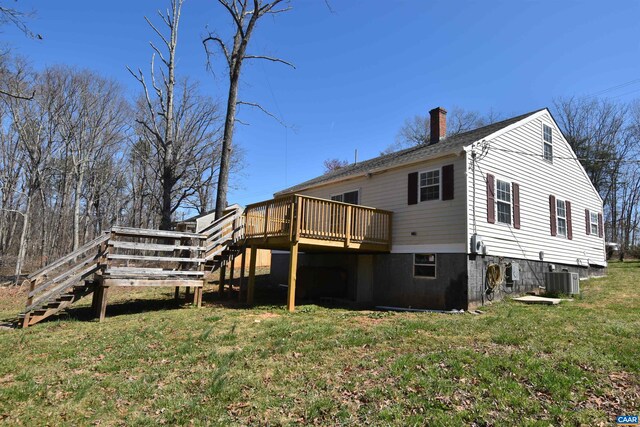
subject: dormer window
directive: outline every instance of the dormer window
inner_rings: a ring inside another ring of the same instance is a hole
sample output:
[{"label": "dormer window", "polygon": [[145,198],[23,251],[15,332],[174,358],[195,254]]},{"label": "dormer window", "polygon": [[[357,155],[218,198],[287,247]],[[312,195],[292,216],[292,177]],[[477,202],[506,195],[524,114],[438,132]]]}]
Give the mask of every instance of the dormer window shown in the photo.
[{"label": "dormer window", "polygon": [[543,156],[546,161],[552,162],[553,158],[553,137],[552,128],[547,125],[543,125]]}]

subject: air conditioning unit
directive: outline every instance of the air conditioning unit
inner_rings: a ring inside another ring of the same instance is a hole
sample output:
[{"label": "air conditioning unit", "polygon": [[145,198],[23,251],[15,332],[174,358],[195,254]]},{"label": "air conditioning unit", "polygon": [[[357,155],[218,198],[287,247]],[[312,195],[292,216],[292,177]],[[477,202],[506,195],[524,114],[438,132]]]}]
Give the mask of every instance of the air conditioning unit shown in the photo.
[{"label": "air conditioning unit", "polygon": [[578,273],[562,272],[545,272],[545,281],[546,291],[572,295],[580,293],[579,284],[579,277]]},{"label": "air conditioning unit", "polygon": [[474,233],[471,237],[470,248],[470,252],[471,254],[475,254],[486,255],[487,253],[487,248],[485,244],[484,243],[483,238],[479,235]]}]

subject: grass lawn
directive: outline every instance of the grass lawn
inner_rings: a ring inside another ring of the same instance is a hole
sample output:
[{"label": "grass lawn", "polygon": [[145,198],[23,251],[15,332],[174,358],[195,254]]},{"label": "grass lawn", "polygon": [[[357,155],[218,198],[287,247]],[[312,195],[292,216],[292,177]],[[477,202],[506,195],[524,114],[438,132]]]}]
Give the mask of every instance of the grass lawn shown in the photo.
[{"label": "grass lawn", "polygon": [[[530,306],[507,301],[484,308],[486,314],[389,313],[326,308],[313,305],[300,306],[295,314],[287,314],[284,305],[261,305],[248,309],[220,303],[205,293],[205,306],[199,310],[174,302],[168,289],[112,292],[106,322],[86,321],[87,308],[72,309],[70,315],[23,330],[0,330],[0,422],[9,425],[286,425],[301,424],[334,425],[615,425],[615,415],[640,413],[640,261],[611,264],[608,277],[581,283],[583,293],[577,300],[556,306]],[[6,287],[0,290],[0,319],[13,317],[24,303],[24,294]]]}]

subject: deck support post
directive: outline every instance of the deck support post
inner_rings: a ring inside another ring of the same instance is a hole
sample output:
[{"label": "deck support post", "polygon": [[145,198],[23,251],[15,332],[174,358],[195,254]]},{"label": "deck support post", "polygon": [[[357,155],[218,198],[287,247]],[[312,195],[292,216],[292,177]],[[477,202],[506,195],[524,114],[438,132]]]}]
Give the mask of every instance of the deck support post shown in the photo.
[{"label": "deck support post", "polygon": [[109,287],[107,286],[102,285],[98,287],[100,295],[99,296],[99,304],[98,302],[99,310],[99,320],[100,322],[104,321],[106,312],[107,304],[107,299]]},{"label": "deck support post", "polygon": [[232,295],[233,291],[233,280],[234,276],[235,260],[235,256],[232,256],[231,261],[230,259],[229,278],[229,295]]},{"label": "deck support post", "polygon": [[179,300],[179,296],[180,288],[181,287],[177,286],[175,288],[174,294],[174,298],[175,300]]},{"label": "deck support post", "polygon": [[243,296],[244,296],[246,291],[244,282],[245,272],[246,259],[247,253],[246,248],[242,251],[241,256],[241,266],[239,282],[239,290],[238,301],[241,301]]},{"label": "deck support post", "polygon": [[257,246],[251,246],[250,257],[249,275],[249,279],[247,293],[247,304],[252,305],[254,301],[255,281],[255,275],[257,256]]},{"label": "deck support post", "polygon": [[295,312],[295,299],[296,287],[297,271],[298,249],[298,243],[299,242],[295,241],[291,242],[290,251],[290,261],[288,279],[288,299],[287,304],[289,312]]},{"label": "deck support post", "polygon": [[224,296],[224,289],[226,281],[226,263],[223,263],[220,268],[219,273],[219,294],[221,298]]},{"label": "deck support post", "polygon": [[[27,328],[29,325],[30,318],[31,312],[29,311],[25,313],[25,316],[22,321],[22,328]],[[30,280],[29,291],[29,295],[34,290],[38,283],[36,283],[37,279],[32,279],[34,280]],[[31,305],[33,301],[33,297],[29,296],[27,300],[27,304],[26,305],[27,307]]]},{"label": "deck support post", "polygon": [[202,304],[203,289],[204,285],[204,279],[203,282],[203,286],[201,287],[195,287],[194,290],[194,294],[193,305],[198,308],[201,308]]}]

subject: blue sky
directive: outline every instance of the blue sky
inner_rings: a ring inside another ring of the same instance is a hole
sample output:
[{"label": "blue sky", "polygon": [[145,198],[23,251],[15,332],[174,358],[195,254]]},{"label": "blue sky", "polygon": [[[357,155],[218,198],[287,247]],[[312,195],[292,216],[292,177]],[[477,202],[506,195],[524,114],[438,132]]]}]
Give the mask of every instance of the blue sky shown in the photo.
[{"label": "blue sky", "polygon": [[[484,113],[492,109],[508,117],[551,105],[555,97],[588,95],[636,80],[628,85],[605,94],[622,102],[640,97],[640,1],[489,1],[331,0],[333,14],[321,0],[292,0],[293,11],[261,22],[251,42],[250,53],[277,56],[295,63],[296,70],[278,64],[256,61],[246,64],[241,85],[241,99],[258,102],[282,118],[292,128],[286,128],[261,113],[244,107],[239,116],[250,126],[239,126],[235,139],[247,155],[244,169],[232,178],[235,186],[228,201],[244,204],[270,198],[273,192],[323,173],[322,160],[333,157],[352,160],[357,148],[359,160],[373,157],[392,143],[404,119],[438,106],[450,109],[455,106]],[[140,88],[124,67],[148,69],[151,52],[147,42],[154,38],[143,17],[153,18],[158,7],[167,7],[168,2],[155,0],[66,1],[20,0],[15,6],[37,12],[29,26],[45,38],[41,41],[29,40],[13,28],[4,27],[0,40],[17,53],[27,56],[36,68],[62,63],[95,70],[122,82],[132,98]],[[185,0],[178,50],[178,74],[201,81],[202,89],[223,103],[227,84],[222,64],[214,62],[214,73],[207,72],[201,40],[208,28],[223,36],[231,32],[227,16],[214,0]]]}]

